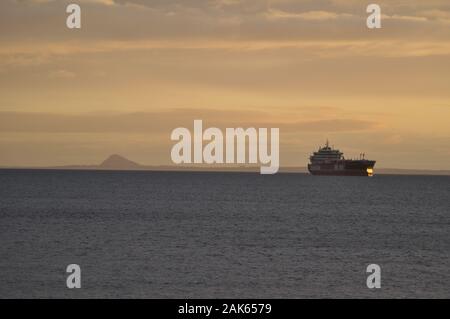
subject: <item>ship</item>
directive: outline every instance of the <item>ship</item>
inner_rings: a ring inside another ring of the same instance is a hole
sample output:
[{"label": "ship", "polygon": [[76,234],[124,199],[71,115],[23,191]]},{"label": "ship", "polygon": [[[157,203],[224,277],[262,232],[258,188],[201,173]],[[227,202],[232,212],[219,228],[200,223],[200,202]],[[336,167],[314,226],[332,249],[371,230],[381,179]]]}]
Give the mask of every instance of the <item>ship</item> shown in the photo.
[{"label": "ship", "polygon": [[310,157],[310,162],[308,165],[309,172],[313,175],[345,176],[373,176],[374,172],[374,168],[376,161],[365,159],[365,154],[361,153],[358,159],[345,159],[342,152],[329,146],[328,139],[324,147],[319,147],[318,151],[314,152]]}]

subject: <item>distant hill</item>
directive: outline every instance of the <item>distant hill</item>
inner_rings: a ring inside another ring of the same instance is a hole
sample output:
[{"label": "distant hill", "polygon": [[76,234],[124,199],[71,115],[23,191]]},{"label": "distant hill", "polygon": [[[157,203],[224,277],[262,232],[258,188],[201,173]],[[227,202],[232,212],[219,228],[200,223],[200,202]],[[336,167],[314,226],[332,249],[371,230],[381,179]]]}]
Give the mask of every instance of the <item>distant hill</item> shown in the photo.
[{"label": "distant hill", "polygon": [[141,165],[137,163],[127,159],[125,157],[115,154],[114,154],[110,156],[99,165],[99,168],[106,169],[117,169],[121,170],[132,169],[137,169],[141,168]]}]

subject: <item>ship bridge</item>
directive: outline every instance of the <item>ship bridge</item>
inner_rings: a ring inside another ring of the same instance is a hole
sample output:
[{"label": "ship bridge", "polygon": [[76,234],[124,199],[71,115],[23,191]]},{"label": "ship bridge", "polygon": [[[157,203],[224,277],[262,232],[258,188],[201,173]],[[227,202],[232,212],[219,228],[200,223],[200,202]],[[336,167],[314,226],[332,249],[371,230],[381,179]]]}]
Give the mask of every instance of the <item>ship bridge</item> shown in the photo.
[{"label": "ship bridge", "polygon": [[342,160],[343,158],[343,153],[336,149],[331,148],[329,145],[328,139],[325,146],[326,147],[320,147],[318,151],[313,153],[313,154],[310,158],[311,162],[322,161],[331,161]]}]

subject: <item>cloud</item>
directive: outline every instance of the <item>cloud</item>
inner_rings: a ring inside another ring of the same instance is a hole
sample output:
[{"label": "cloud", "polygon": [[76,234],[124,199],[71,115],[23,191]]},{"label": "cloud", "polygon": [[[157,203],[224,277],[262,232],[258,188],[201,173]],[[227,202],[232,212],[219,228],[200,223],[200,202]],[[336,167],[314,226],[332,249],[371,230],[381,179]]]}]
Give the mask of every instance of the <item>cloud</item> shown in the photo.
[{"label": "cloud", "polygon": [[75,77],[76,77],[76,75],[75,73],[64,69],[59,69],[61,70],[57,70],[50,72],[49,76],[52,78],[61,79],[71,79]]},{"label": "cloud", "polygon": [[[68,33],[64,23],[65,11],[63,6],[71,1],[48,1],[36,3],[36,0],[27,0],[18,2],[0,1],[0,27],[8,32],[0,33],[0,39],[28,39],[33,36],[41,41],[62,39],[81,40],[130,40],[134,39],[151,40],[207,39],[213,41],[228,39],[257,40],[273,41],[280,40],[302,41],[319,40],[341,41],[374,38],[382,40],[407,38],[414,41],[450,40],[450,31],[441,24],[449,21],[450,10],[445,1],[410,1],[406,2],[380,1],[384,18],[383,31],[369,33],[365,25],[367,15],[364,4],[359,1],[347,1],[331,0],[327,1],[297,0],[244,0],[240,1],[226,0],[81,0],[83,25],[83,29],[76,33]],[[23,3],[33,3],[37,5],[24,6]]]},{"label": "cloud", "polygon": [[[114,0],[79,0],[76,2],[80,4],[87,3],[97,4],[110,5],[114,5],[118,3]],[[56,0],[16,0],[16,2],[21,3],[40,4],[47,4],[47,5],[58,1]],[[69,3],[69,1],[68,1],[65,2]],[[72,1],[70,1],[70,2],[74,2]]]},{"label": "cloud", "polygon": [[49,57],[44,54],[38,54],[30,52],[23,53],[19,52],[15,53],[0,53],[0,59],[1,57],[0,65],[0,69],[7,67],[22,67],[27,68],[31,66],[38,66],[49,62]]},{"label": "cloud", "polygon": [[274,9],[270,9],[266,16],[270,19],[301,19],[311,21],[316,21],[333,20],[341,18],[349,18],[354,16],[352,14],[342,13],[343,14],[333,12],[325,11],[310,11],[297,13],[293,13]]},{"label": "cloud", "polygon": [[[169,135],[174,128],[181,126],[191,128],[194,119],[203,119],[206,126],[215,126],[223,129],[227,127],[278,127],[282,131],[288,133],[309,131],[332,132],[346,132],[370,130],[378,127],[376,122],[358,119],[346,119],[340,118],[319,120],[293,119],[292,115],[278,116],[252,110],[234,111],[191,109],[175,109],[164,112],[142,112],[115,114],[88,113],[80,114],[38,113],[26,112],[0,112],[0,132],[47,133],[156,133]],[[273,118],[269,123],[266,118]]]},{"label": "cloud", "polygon": [[291,50],[299,50],[298,58],[307,57],[329,58],[358,56],[363,57],[386,57],[390,58],[409,57],[443,56],[450,55],[450,42],[433,41],[385,40],[372,41],[368,40],[337,40],[333,41],[321,40],[298,41],[294,40],[254,40],[250,41],[238,40],[199,40],[180,40],[176,41],[166,40],[90,41],[67,41],[32,44],[13,44],[0,48],[0,66],[22,66],[39,65],[52,62],[52,58],[60,56],[68,56],[92,54],[102,54],[106,53],[119,54],[123,52],[168,50],[177,51],[219,51],[238,52]]},{"label": "cloud", "polygon": [[382,19],[401,20],[416,22],[425,22],[429,21],[426,17],[414,16],[407,16],[395,14],[391,15],[382,15]]},{"label": "cloud", "polygon": [[310,121],[306,121],[294,123],[288,125],[284,125],[285,129],[294,132],[306,131],[309,132],[320,132],[324,133],[331,132],[344,132],[365,131],[374,129],[378,127],[378,125],[376,122],[372,121],[357,119],[341,119],[336,119],[322,120]]}]

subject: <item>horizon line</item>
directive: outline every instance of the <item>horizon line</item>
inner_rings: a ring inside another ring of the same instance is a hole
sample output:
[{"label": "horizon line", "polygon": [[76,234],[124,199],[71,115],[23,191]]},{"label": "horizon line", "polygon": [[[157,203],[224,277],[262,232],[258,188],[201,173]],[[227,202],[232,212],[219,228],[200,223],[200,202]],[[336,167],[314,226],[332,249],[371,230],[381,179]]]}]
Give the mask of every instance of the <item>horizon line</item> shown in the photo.
[{"label": "horizon line", "polygon": [[[74,165],[52,166],[0,166],[0,170],[52,170],[89,171],[131,171],[164,172],[212,172],[235,173],[255,173],[259,172],[259,166],[241,166],[237,167],[227,166],[204,167],[194,166],[164,165],[140,165],[137,167],[130,168],[122,167],[103,167],[100,165]],[[446,176],[450,176],[450,169],[421,169],[399,168],[379,168],[375,170],[375,175],[425,175]],[[306,166],[280,166],[280,171],[276,174],[283,173],[309,174]]]}]

